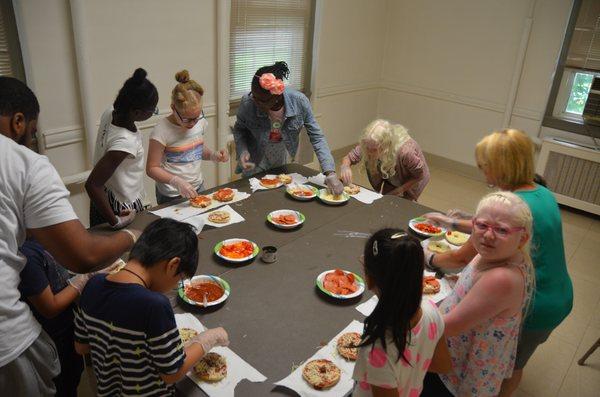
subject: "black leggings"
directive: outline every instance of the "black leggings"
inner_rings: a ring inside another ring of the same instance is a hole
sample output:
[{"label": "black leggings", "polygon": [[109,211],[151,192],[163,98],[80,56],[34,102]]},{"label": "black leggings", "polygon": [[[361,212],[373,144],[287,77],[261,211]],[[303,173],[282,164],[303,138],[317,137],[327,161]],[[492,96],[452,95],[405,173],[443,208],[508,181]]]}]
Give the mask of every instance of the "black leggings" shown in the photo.
[{"label": "black leggings", "polygon": [[425,377],[423,383],[423,389],[420,395],[422,397],[454,397],[454,395],[449,391],[441,380],[438,374],[434,373],[428,372]]},{"label": "black leggings", "polygon": [[56,346],[61,366],[61,372],[54,380],[55,385],[57,390],[56,397],[77,397],[77,390],[83,369],[83,357],[75,352],[74,345],[74,331],[72,328],[65,332],[52,338]]}]

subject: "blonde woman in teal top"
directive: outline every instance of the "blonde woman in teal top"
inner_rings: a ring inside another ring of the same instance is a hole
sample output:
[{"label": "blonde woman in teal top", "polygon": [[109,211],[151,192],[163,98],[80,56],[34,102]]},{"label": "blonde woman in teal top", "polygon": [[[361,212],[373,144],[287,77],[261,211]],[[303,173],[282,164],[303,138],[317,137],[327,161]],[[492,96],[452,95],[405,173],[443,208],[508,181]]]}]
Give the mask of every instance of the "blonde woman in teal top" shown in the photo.
[{"label": "blonde woman in teal top", "polygon": [[[533,217],[533,233],[531,245],[531,255],[535,270],[535,288],[533,301],[528,311],[520,336],[515,365],[512,377],[504,380],[500,396],[511,396],[518,386],[522,376],[523,368],[538,346],[547,340],[552,331],[562,322],[571,311],[573,303],[573,287],[566,265],[560,213],[558,205],[551,191],[545,187],[534,182],[534,147],[532,141],[524,132],[513,128],[494,132],[482,139],[476,146],[476,158],[478,166],[485,175],[487,182],[503,190],[512,191],[528,204]],[[456,268],[466,265],[475,254],[472,244],[465,244],[461,249],[447,254],[428,255],[426,259],[430,268],[435,270],[441,268],[447,269]],[[428,218],[446,226],[465,231],[471,231],[471,220],[451,214],[427,213]]]}]

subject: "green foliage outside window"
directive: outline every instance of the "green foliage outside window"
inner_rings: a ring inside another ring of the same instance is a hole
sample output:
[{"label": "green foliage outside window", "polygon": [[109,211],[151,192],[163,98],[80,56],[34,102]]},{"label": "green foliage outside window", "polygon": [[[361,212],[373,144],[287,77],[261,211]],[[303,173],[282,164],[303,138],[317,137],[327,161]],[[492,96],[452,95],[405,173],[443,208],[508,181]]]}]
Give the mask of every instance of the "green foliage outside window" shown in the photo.
[{"label": "green foliage outside window", "polygon": [[594,75],[586,73],[576,73],[573,83],[571,93],[569,99],[567,103],[566,112],[582,115],[584,108],[590,89],[591,85]]}]

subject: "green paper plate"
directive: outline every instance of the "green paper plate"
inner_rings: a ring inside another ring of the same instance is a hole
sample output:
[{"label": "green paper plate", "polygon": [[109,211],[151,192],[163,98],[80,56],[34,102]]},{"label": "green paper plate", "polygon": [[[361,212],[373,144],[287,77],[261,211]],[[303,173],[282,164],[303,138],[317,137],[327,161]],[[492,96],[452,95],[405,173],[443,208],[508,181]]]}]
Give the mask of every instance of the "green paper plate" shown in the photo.
[{"label": "green paper plate", "polygon": [[[255,258],[258,254],[260,250],[257,244],[249,240],[241,238],[233,238],[224,240],[216,244],[214,248],[214,253],[219,257],[226,261],[235,263],[248,261],[249,260]],[[219,252],[221,248],[224,244],[230,244],[234,243],[244,241],[250,242],[254,248],[252,254],[246,257],[237,259],[231,258],[224,256]]]},{"label": "green paper plate", "polygon": [[316,286],[324,293],[334,298],[341,299],[351,299],[361,295],[365,289],[365,284],[364,280],[360,276],[355,273],[349,271],[343,270],[346,273],[351,273],[354,275],[356,284],[358,285],[357,291],[351,294],[343,295],[333,293],[329,291],[323,286],[323,282],[326,274],[336,271],[332,269],[323,272],[319,274],[316,280]]},{"label": "green paper plate", "polygon": [[181,299],[185,302],[191,305],[199,306],[204,307],[203,302],[199,302],[189,299],[185,294],[184,288],[192,282],[195,281],[202,281],[211,282],[215,283],[219,285],[223,288],[224,292],[223,296],[215,301],[207,302],[206,307],[214,306],[219,304],[227,299],[231,292],[231,289],[229,283],[223,279],[219,277],[210,275],[199,275],[189,279],[181,282],[178,288],[178,294]]},{"label": "green paper plate", "polygon": [[[280,210],[273,211],[268,214],[266,218],[268,222],[281,229],[292,229],[297,227],[301,225],[306,220],[305,216],[301,213],[297,211],[293,210],[284,209]],[[290,214],[294,213],[298,221],[295,224],[289,225],[280,224],[274,221],[273,218],[279,215],[284,214]]]}]

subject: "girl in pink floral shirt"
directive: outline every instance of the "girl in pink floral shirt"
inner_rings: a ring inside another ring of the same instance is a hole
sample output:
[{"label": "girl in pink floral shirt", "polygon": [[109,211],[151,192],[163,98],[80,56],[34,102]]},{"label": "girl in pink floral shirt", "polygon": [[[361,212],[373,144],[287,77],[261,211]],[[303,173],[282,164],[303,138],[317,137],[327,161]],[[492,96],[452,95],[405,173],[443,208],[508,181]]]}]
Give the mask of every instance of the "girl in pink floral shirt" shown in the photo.
[{"label": "girl in pink floral shirt", "polygon": [[372,313],[365,321],[365,327],[353,374],[356,384],[353,397],[376,396],[395,396],[418,397],[421,391],[423,379],[427,371],[450,371],[450,358],[444,336],[444,323],[436,305],[428,299],[422,301],[423,251],[418,240],[397,229],[383,229],[374,234],[366,244],[364,252],[364,267],[367,285],[379,298],[377,305]]},{"label": "girl in pink floral shirt", "polygon": [[448,344],[452,360],[452,372],[446,375],[426,375],[422,397],[460,396],[497,396],[500,392],[503,379],[511,377],[515,361],[516,349],[522,320],[529,303],[534,284],[533,267],[529,254],[529,241],[532,224],[532,217],[528,206],[515,194],[508,192],[497,192],[486,195],[480,202],[473,223],[472,243],[478,253],[463,271],[452,293],[445,299],[440,308],[444,314]]}]

